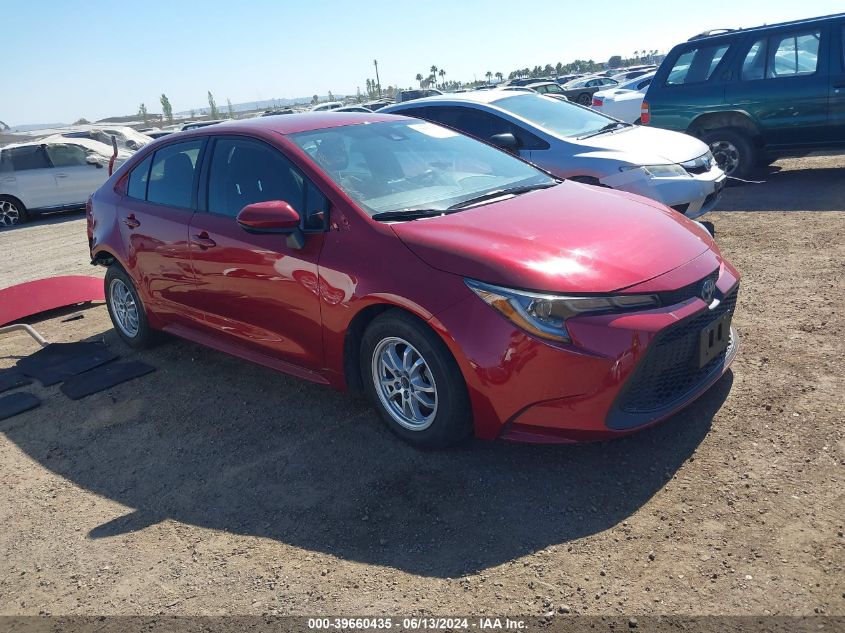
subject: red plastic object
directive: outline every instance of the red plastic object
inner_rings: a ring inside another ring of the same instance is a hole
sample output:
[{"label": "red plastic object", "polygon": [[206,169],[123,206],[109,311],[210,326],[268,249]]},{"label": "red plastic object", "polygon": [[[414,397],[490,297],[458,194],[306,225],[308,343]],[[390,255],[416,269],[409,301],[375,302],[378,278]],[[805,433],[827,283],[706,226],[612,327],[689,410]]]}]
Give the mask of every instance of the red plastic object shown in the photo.
[{"label": "red plastic object", "polygon": [[103,280],[98,277],[75,275],[53,277],[24,283],[0,289],[0,326],[46,311],[84,302],[104,300]]}]

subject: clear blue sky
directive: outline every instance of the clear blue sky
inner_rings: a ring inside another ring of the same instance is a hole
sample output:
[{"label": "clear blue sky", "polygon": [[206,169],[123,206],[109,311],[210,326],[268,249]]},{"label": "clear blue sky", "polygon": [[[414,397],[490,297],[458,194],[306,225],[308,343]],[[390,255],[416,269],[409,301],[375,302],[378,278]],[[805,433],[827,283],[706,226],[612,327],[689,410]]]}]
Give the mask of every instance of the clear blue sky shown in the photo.
[{"label": "clear blue sky", "polygon": [[317,93],[352,94],[374,75],[372,61],[377,57],[382,85],[414,86],[417,72],[426,74],[432,63],[446,70],[446,79],[471,80],[490,71],[507,73],[516,68],[591,58],[604,62],[613,54],[629,55],[640,48],[664,50],[694,34],[710,28],[750,26],[845,11],[843,0],[633,0],[569,1],[429,0],[422,2],[351,0],[209,0],[79,1],[62,0],[3,0],[0,4],[3,38],[0,80],[0,119],[11,125],[44,122],[61,122],[135,113],[143,101],[150,112],[160,112],[159,95],[166,92],[176,112],[204,106],[209,89],[219,105],[264,99],[301,97]]}]

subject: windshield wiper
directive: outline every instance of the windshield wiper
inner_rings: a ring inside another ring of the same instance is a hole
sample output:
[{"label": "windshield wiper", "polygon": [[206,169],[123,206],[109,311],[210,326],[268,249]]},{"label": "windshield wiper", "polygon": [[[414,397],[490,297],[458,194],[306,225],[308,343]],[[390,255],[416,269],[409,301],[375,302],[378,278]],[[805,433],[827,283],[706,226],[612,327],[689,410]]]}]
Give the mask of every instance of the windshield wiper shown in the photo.
[{"label": "windshield wiper", "polygon": [[517,195],[540,189],[546,189],[557,185],[560,181],[552,181],[554,182],[499,189],[491,191],[450,206],[447,210],[459,210],[488,200],[497,198],[508,195]]},{"label": "windshield wiper", "polygon": [[371,216],[374,220],[383,221],[388,221],[397,220],[401,221],[440,216],[448,214],[449,210],[437,209],[402,209],[377,213]]},{"label": "windshield wiper", "polygon": [[612,130],[620,126],[625,127],[631,126],[629,124],[618,121],[614,121],[607,124],[601,128],[589,134],[579,137],[578,136],[579,140],[588,138],[599,135]]}]

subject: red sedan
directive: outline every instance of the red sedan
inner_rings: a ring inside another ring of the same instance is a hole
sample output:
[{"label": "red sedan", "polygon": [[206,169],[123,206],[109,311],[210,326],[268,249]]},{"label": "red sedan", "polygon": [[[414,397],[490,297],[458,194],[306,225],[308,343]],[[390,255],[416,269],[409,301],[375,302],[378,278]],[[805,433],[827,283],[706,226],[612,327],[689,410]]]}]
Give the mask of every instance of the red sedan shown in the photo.
[{"label": "red sedan", "polygon": [[223,124],[168,136],[138,151],[88,202],[88,232],[93,262],[109,267],[104,281],[108,308],[118,334],[129,346],[143,347],[159,329],[311,381],[342,389],[365,390],[391,430],[417,447],[446,446],[474,432],[477,437],[566,442],[617,437],[661,420],[696,399],[726,371],[738,348],[731,322],[740,278],[703,228],[658,203],[637,196],[556,179],[525,162],[491,146],[430,123],[388,114],[319,113],[271,117]]}]

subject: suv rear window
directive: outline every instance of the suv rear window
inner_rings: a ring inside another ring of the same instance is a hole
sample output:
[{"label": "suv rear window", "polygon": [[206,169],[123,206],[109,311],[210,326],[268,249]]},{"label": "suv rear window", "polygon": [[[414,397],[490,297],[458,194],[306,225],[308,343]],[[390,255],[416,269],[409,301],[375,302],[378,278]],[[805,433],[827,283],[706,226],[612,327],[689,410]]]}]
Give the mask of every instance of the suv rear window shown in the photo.
[{"label": "suv rear window", "polygon": [[719,63],[727,52],[729,46],[725,44],[698,47],[686,51],[677,58],[666,80],[666,85],[679,85],[703,82],[709,80]]}]

